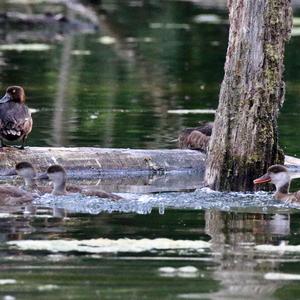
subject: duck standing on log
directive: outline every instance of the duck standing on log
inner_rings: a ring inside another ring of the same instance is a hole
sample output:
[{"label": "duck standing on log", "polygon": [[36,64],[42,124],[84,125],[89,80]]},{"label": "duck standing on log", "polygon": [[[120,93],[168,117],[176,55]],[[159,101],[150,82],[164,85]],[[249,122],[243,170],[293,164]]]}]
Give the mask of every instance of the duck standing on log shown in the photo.
[{"label": "duck standing on log", "polygon": [[7,88],[6,93],[0,100],[0,148],[3,148],[5,146],[4,142],[12,142],[21,141],[21,145],[18,149],[24,149],[25,142],[29,133],[30,133],[32,129],[32,125],[33,121],[29,109],[25,104],[25,94],[24,89],[20,86],[11,86]]},{"label": "duck standing on log", "polygon": [[212,134],[213,122],[206,122],[201,124],[199,127],[187,128],[182,131],[179,135],[178,140],[178,146],[182,149],[186,149],[186,148],[194,150],[198,150],[200,151],[207,152],[209,142],[211,134]]},{"label": "duck standing on log", "polygon": [[289,203],[293,203],[297,202],[300,203],[300,191],[298,191],[294,193],[289,193],[289,190],[291,178],[289,174],[288,169],[282,165],[272,165],[272,166],[268,168],[267,173],[262,176],[261,177],[254,180],[254,184],[260,184],[269,182],[274,184],[276,188],[276,193],[275,191],[274,198],[277,200],[283,201]]}]

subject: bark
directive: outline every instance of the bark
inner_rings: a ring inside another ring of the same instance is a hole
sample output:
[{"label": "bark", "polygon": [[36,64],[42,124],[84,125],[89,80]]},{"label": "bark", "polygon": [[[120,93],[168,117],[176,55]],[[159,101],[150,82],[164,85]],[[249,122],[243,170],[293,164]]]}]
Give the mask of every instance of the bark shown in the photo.
[{"label": "bark", "polygon": [[285,88],[283,80],[284,61],[284,46],[290,35],[292,19],[291,5],[289,0],[261,0],[257,1],[235,0],[228,0],[230,26],[229,41],[226,58],[224,79],[221,88],[218,109],[216,113],[214,128],[209,146],[207,166],[205,178],[208,185],[217,190],[231,190],[240,191],[253,190],[253,179],[263,174],[270,165],[277,163],[283,163],[284,157],[278,145],[277,119],[279,110],[284,100]]}]

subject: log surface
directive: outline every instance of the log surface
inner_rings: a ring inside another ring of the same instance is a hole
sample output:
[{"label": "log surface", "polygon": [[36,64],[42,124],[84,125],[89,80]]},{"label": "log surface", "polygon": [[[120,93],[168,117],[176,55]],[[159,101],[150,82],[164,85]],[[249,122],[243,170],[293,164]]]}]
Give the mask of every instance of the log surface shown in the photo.
[{"label": "log surface", "polygon": [[75,173],[79,174],[82,172],[94,174],[111,173],[117,173],[144,172],[148,173],[183,172],[204,172],[205,153],[189,150],[144,150],[122,149],[91,148],[89,147],[78,148],[36,147],[31,147],[22,151],[14,148],[4,148],[0,154],[0,172],[4,172],[8,169],[14,167],[17,162],[24,161],[31,162],[39,172],[45,171],[47,167],[53,164],[60,164],[64,166],[69,173]]},{"label": "log surface", "polygon": [[[206,156],[203,152],[192,150],[170,149],[147,150],[145,149],[127,149],[105,148],[81,147],[72,147],[68,148],[60,147],[31,147],[24,150],[20,150],[13,148],[4,148],[0,153],[0,172],[14,167],[17,162],[24,161],[30,162],[35,166],[38,171],[44,171],[49,166],[53,164],[61,164],[70,172],[82,171],[102,174],[107,173],[115,174],[128,173],[136,173],[141,172],[148,173],[183,172],[195,172],[204,173]],[[300,168],[300,159],[295,157],[285,156],[285,164],[291,168]]]}]

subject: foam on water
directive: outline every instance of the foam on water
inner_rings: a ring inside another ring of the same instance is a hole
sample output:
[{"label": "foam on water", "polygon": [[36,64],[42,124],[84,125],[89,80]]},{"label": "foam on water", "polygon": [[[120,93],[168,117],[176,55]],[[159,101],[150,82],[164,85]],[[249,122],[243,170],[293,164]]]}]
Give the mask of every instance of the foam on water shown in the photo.
[{"label": "foam on water", "polygon": [[223,211],[256,212],[284,212],[289,211],[293,208],[300,208],[299,206],[288,204],[274,200],[271,194],[266,192],[248,193],[225,193],[215,192],[206,188],[200,189],[193,192],[178,192],[150,194],[122,194],[125,200],[115,201],[93,197],[85,197],[79,194],[74,194],[66,196],[53,196],[48,194],[34,201],[35,205],[50,207],[56,207],[63,208],[70,212],[97,214],[104,212],[110,213],[115,212],[146,214],[151,213],[152,209],[158,209],[160,214],[164,214],[165,209],[173,208],[174,209],[195,209],[199,210],[208,209],[215,209]]}]

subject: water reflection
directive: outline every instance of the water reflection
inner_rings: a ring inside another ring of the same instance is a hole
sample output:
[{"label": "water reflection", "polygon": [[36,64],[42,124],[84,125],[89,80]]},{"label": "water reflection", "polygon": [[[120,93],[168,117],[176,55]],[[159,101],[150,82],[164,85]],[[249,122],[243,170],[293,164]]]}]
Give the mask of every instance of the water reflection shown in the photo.
[{"label": "water reflection", "polygon": [[[25,218],[20,216],[1,219],[1,227],[3,231],[1,235],[3,241],[10,240],[58,240],[57,246],[60,240],[73,240],[81,236],[86,238],[99,238],[103,237],[114,242],[119,237],[131,239],[134,243],[142,238],[168,238],[175,241],[182,239],[184,235],[186,241],[208,241],[210,250],[202,252],[183,251],[182,249],[147,251],[138,255],[128,249],[126,253],[119,253],[116,262],[114,251],[103,256],[93,256],[92,262],[83,251],[80,256],[76,256],[76,267],[72,254],[66,256],[61,253],[53,257],[58,265],[64,264],[59,275],[52,271],[49,264],[47,275],[48,282],[61,288],[66,287],[72,282],[68,278],[74,270],[82,270],[76,275],[78,280],[82,281],[91,262],[93,266],[93,274],[97,274],[96,278],[89,277],[90,284],[95,284],[99,277],[109,276],[110,280],[109,286],[114,286],[118,290],[119,281],[129,277],[130,282],[134,282],[137,297],[143,295],[147,298],[153,296],[140,276],[141,267],[147,265],[152,271],[147,275],[149,281],[154,283],[163,278],[161,286],[177,285],[177,288],[166,291],[160,290],[158,294],[160,299],[167,299],[171,296],[186,299],[218,299],[222,298],[249,299],[269,299],[278,298],[278,291],[287,287],[288,283],[270,279],[265,275],[280,271],[284,273],[289,261],[295,262],[295,256],[283,255],[279,258],[267,253],[261,254],[254,249],[256,244],[277,244],[284,240],[289,240],[292,234],[293,215],[287,214],[270,214],[221,212],[217,210],[207,210],[204,215],[191,211],[184,216],[181,211],[167,210],[159,222],[166,225],[180,215],[182,222],[173,225],[175,230],[179,230],[178,234],[161,230],[160,226],[148,225],[147,231],[143,231],[140,225],[144,219],[157,219],[157,215],[153,212],[150,216],[126,215],[111,214],[105,215],[100,219],[95,217],[87,219],[77,215],[71,214],[66,218],[65,211],[53,211],[53,216],[45,215],[51,211],[40,208],[37,212],[40,216],[37,220],[32,215]],[[18,250],[19,254],[23,253],[25,261],[19,261],[18,257],[9,256],[9,261],[2,257],[2,263],[27,265],[25,269],[19,268],[10,272],[10,278],[16,278],[23,277],[23,284],[30,290],[30,282],[24,272],[29,269],[32,274],[37,274],[38,270],[28,265],[35,260],[35,248],[30,251]],[[108,275],[112,268],[119,266],[118,260],[122,265],[122,270],[119,276],[112,277]],[[182,269],[194,270],[193,274],[174,276]],[[123,295],[124,299],[132,299],[133,292],[130,288]],[[11,246],[4,251],[11,254],[16,251],[16,247]],[[169,272],[170,276],[161,275],[161,269]],[[46,280],[42,277],[37,281],[41,284],[46,284]],[[107,289],[104,293],[107,297],[113,295]],[[88,286],[83,284],[82,289],[87,293]],[[86,233],[93,228],[94,233]],[[43,251],[42,243],[38,251]],[[10,228],[9,232],[5,232],[5,228]],[[53,296],[59,292],[52,291]],[[95,247],[95,252],[100,251]]]},{"label": "water reflection", "polygon": [[218,265],[213,273],[213,278],[221,283],[222,289],[217,292],[209,295],[209,299],[220,299],[218,297],[248,299],[268,299],[283,285],[280,283],[267,280],[263,280],[263,274],[274,271],[279,267],[279,263],[271,260],[258,260],[254,245],[264,243],[276,243],[290,234],[290,215],[284,215],[245,214],[241,215],[232,213],[224,214],[217,211],[206,211],[205,217],[206,223],[206,232],[211,238],[212,249],[214,260]]}]

